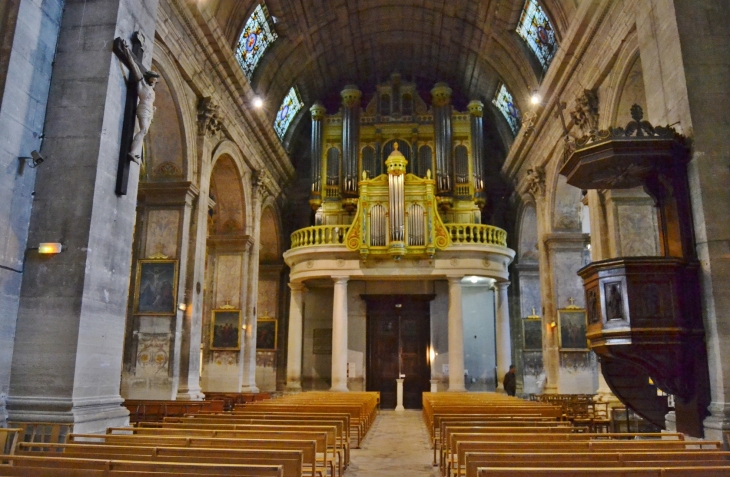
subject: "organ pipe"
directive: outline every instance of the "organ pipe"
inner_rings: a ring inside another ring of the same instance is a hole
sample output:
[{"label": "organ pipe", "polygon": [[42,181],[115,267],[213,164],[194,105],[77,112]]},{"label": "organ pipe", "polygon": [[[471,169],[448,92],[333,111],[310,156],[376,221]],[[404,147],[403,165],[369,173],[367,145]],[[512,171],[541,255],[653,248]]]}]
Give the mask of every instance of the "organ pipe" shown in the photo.
[{"label": "organ pipe", "polygon": [[434,116],[434,123],[436,154],[436,177],[437,189],[439,193],[446,193],[451,192],[452,188],[451,178],[452,174],[452,163],[451,159],[452,143],[452,138],[451,115],[452,111],[451,102],[451,96],[452,90],[444,83],[437,83],[431,91]]},{"label": "organ pipe", "polygon": [[361,91],[354,85],[348,85],[342,90],[341,95],[343,102],[342,148],[343,154],[343,194],[346,196],[357,196],[359,173],[358,169],[360,110]]},{"label": "organ pipe", "polygon": [[484,187],[483,178],[483,151],[484,147],[483,124],[483,102],[476,100],[472,100],[468,105],[468,109],[470,113],[470,119],[472,146],[472,167],[474,182],[474,188],[476,193],[483,192]]},{"label": "organ pipe", "polygon": [[321,204],[321,174],[323,129],[322,124],[326,110],[322,104],[317,102],[310,109],[312,117],[311,154],[312,165],[311,174],[311,187],[310,202],[315,209]]},{"label": "organ pipe", "polygon": [[398,143],[396,140],[393,150],[386,161],[386,166],[388,167],[389,191],[390,242],[400,242],[400,248],[404,239],[404,210],[405,206],[404,181],[407,161],[403,155],[398,149]]}]

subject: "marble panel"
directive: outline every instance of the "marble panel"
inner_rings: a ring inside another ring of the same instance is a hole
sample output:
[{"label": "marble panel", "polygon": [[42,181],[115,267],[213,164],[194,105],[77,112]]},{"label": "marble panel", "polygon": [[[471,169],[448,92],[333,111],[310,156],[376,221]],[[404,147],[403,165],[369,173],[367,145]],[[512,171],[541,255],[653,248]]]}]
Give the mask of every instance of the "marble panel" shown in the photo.
[{"label": "marble panel", "polygon": [[241,277],[243,258],[242,254],[222,254],[217,256],[215,281],[215,306],[220,307],[226,305],[230,305],[237,309],[241,309]]},{"label": "marble panel", "polygon": [[654,256],[659,254],[658,243],[658,238],[655,232],[657,229],[656,209],[650,205],[618,205],[618,213],[619,231],[622,256]]},{"label": "marble panel", "polygon": [[148,212],[147,219],[147,234],[145,242],[145,257],[160,253],[172,259],[177,258],[178,252],[178,239],[181,214],[180,210],[172,209],[153,209]]}]

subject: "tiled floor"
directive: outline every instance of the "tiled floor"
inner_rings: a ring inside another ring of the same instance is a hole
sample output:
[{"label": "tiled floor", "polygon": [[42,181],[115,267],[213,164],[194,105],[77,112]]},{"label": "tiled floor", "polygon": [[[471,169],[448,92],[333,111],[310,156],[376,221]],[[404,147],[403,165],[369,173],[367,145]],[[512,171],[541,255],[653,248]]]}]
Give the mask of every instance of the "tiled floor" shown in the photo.
[{"label": "tiled floor", "polygon": [[352,449],[351,454],[351,464],[345,473],[345,477],[434,477],[439,475],[438,468],[432,466],[433,451],[430,447],[428,434],[421,417],[421,411],[409,410],[397,413],[391,410],[382,410],[365,439],[361,449]]}]

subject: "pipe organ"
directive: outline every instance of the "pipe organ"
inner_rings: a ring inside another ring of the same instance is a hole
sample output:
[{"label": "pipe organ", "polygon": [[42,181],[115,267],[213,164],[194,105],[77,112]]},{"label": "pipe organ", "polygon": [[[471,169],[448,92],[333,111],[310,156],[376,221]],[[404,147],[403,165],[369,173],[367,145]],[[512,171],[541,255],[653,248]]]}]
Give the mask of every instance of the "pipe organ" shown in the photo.
[{"label": "pipe organ", "polygon": [[419,94],[414,83],[403,81],[399,74],[393,74],[388,81],[377,86],[375,93],[363,108],[362,93],[355,84],[346,86],[341,93],[342,106],[339,112],[329,115],[318,102],[312,108],[312,183],[310,204],[316,212],[318,225],[352,225],[345,242],[351,250],[360,250],[361,255],[391,257],[432,256],[436,249],[448,246],[450,239],[444,224],[479,224],[484,203],[482,103],[476,99],[470,102],[466,112],[455,111],[451,101],[452,90],[445,83],[437,83],[431,91],[430,107]]}]

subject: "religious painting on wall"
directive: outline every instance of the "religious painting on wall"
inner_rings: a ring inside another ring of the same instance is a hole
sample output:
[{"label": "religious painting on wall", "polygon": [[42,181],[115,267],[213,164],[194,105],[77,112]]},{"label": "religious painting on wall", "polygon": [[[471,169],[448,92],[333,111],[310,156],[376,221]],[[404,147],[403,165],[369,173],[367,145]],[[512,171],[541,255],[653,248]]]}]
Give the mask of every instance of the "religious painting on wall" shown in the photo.
[{"label": "religious painting on wall", "polygon": [[537,319],[523,319],[523,350],[542,350],[542,331],[541,320]]},{"label": "religious painting on wall", "polygon": [[225,308],[214,310],[211,323],[211,350],[240,350],[240,334],[242,319],[241,310]]},{"label": "religious painting on wall", "polygon": [[273,351],[277,349],[277,338],[278,324],[275,318],[264,317],[257,320],[256,347],[258,351]]},{"label": "religious painting on wall", "polygon": [[177,260],[147,259],[138,261],[136,278],[135,303],[134,309],[136,314],[153,315],[172,315],[176,314],[177,270]]},{"label": "religious painting on wall", "polygon": [[582,309],[568,308],[568,309],[558,309],[559,333],[559,344],[561,351],[568,351],[572,350],[579,351],[584,351],[588,349],[586,334],[587,323],[586,320],[586,311]]}]

